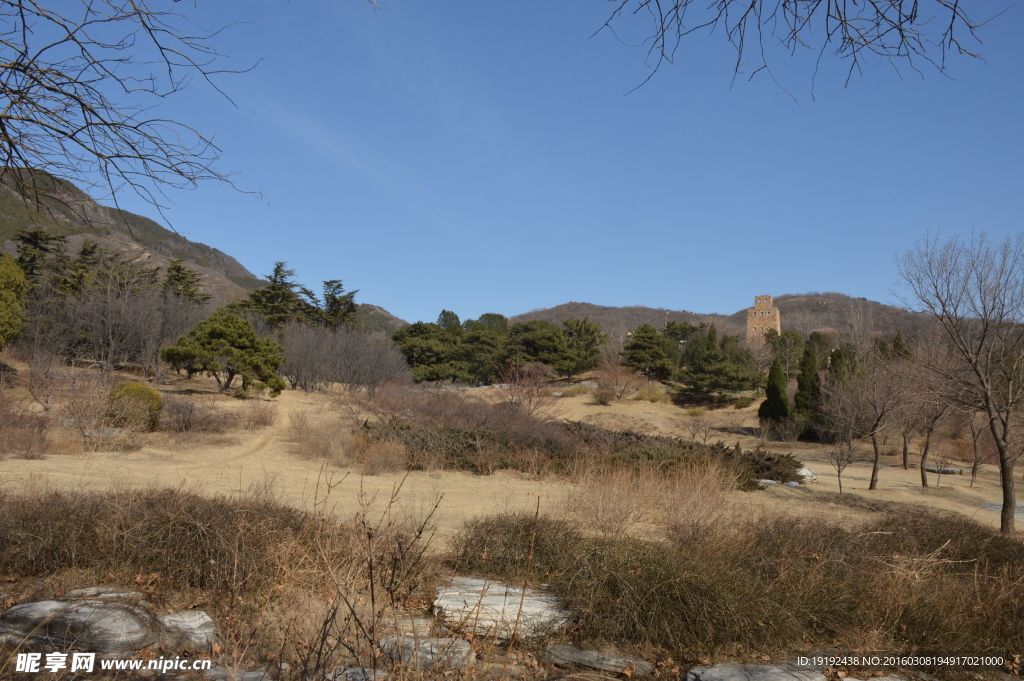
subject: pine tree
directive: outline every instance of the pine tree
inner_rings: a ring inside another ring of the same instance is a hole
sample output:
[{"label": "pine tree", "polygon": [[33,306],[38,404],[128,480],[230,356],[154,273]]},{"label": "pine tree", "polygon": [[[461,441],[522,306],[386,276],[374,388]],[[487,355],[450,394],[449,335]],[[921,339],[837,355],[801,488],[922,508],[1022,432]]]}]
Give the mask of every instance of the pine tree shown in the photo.
[{"label": "pine tree", "polygon": [[203,305],[213,297],[203,292],[201,281],[197,273],[184,265],[184,261],[180,259],[171,259],[164,278],[163,287],[165,291],[173,293],[182,298],[198,305]]},{"label": "pine tree", "polygon": [[655,327],[645,324],[633,330],[621,353],[624,365],[634,368],[650,380],[665,380],[672,375],[674,367],[666,351],[664,339]]},{"label": "pine tree", "polygon": [[758,415],[761,420],[780,421],[790,416],[791,412],[787,394],[787,381],[780,362],[777,358],[773,362],[769,371],[767,383],[765,390],[766,398],[759,408]]},{"label": "pine tree", "polygon": [[181,336],[176,345],[164,348],[161,352],[162,358],[175,370],[185,369],[189,377],[201,372],[215,378],[222,390],[228,390],[236,378],[241,378],[243,392],[252,387],[269,387],[275,396],[286,386],[278,373],[285,360],[283,347],[271,339],[258,337],[251,323],[227,312],[218,311],[208,319],[198,323],[186,336]]},{"label": "pine tree", "polygon": [[892,352],[894,357],[902,359],[905,359],[913,357],[913,351],[910,349],[900,331],[897,331],[892,344]]},{"label": "pine tree", "polygon": [[798,390],[794,397],[794,410],[811,418],[817,410],[821,396],[821,379],[818,371],[817,350],[810,342],[805,347],[800,369],[797,379],[798,383]]},{"label": "pine tree", "polygon": [[601,346],[606,342],[607,336],[598,324],[587,317],[583,319],[569,319],[563,320],[564,331],[567,341],[568,359],[563,363],[564,375],[569,378],[594,368],[598,364]]}]

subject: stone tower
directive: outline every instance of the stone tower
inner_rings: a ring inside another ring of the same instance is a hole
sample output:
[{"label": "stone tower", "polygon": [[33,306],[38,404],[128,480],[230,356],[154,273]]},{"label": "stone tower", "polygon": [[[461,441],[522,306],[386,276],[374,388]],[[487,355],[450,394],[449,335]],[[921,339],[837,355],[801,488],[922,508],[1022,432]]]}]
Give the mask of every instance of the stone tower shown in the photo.
[{"label": "stone tower", "polygon": [[751,344],[759,344],[764,342],[764,334],[771,329],[781,334],[781,322],[780,311],[773,306],[772,296],[768,295],[755,296],[755,304],[753,308],[747,310],[747,320],[746,343]]}]

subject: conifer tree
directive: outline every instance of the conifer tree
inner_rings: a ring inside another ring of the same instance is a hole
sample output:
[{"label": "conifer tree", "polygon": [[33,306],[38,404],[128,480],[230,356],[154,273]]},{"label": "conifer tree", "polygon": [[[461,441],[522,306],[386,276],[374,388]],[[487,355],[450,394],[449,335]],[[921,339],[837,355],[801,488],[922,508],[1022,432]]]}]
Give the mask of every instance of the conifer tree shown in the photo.
[{"label": "conifer tree", "polygon": [[780,362],[777,358],[773,362],[769,371],[767,383],[765,390],[766,398],[759,407],[758,415],[761,420],[778,421],[789,417],[791,413],[787,392],[787,381]]},{"label": "conifer tree", "polygon": [[196,272],[185,266],[183,259],[171,259],[164,278],[163,287],[165,291],[172,292],[182,298],[198,305],[203,305],[213,297],[203,292],[200,278]]},{"label": "conifer tree", "polygon": [[794,410],[809,417],[813,417],[819,405],[821,394],[821,381],[818,369],[817,353],[816,348],[809,342],[805,347],[800,369],[797,379],[798,383],[798,390],[794,397]]}]

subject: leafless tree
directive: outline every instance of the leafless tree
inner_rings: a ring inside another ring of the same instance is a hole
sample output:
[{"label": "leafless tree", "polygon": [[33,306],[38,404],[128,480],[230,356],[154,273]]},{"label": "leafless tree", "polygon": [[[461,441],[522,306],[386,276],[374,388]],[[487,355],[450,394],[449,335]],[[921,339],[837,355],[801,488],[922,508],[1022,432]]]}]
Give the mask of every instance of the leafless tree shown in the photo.
[{"label": "leafless tree", "polygon": [[365,388],[371,397],[382,384],[390,382],[403,382],[409,380],[408,366],[401,354],[389,339],[375,336],[362,330],[345,327],[331,329],[292,321],[283,328],[281,337],[287,360],[282,372],[293,387],[309,391],[319,390],[334,382],[351,389]]},{"label": "leafless tree", "polygon": [[160,209],[165,188],[191,187],[206,179],[227,180],[213,165],[220,153],[210,139],[187,125],[154,115],[152,106],[196,80],[209,82],[220,71],[212,41],[218,31],[204,31],[177,10],[180,5],[159,0],[72,0],[62,3],[40,0],[1,0],[0,5],[0,101],[0,180],[13,186],[38,207],[66,198],[66,189],[52,177],[68,179],[114,195],[126,185]]},{"label": "leafless tree", "polygon": [[649,15],[652,26],[646,40],[648,61],[653,64],[649,80],[664,62],[674,62],[681,44],[691,34],[721,30],[736,50],[735,72],[750,62],[755,65],[751,75],[768,68],[767,51],[777,45],[792,53],[808,48],[818,51],[819,59],[829,52],[848,59],[849,75],[860,68],[863,58],[883,58],[896,66],[904,62],[916,69],[919,59],[944,71],[948,54],[977,55],[966,47],[964,41],[978,42],[975,31],[983,22],[970,19],[962,3],[951,0],[914,1],[888,0],[861,3],[776,0],[745,2],[725,0],[709,3],[698,3],[691,0],[615,0],[615,8],[603,27],[619,34],[626,16]]},{"label": "leafless tree", "polygon": [[920,361],[929,369],[934,387],[955,407],[983,412],[998,452],[1002,492],[1001,531],[1013,534],[1016,503],[1013,473],[1021,454],[1017,433],[1024,390],[1024,233],[994,243],[982,234],[965,239],[955,237],[943,243],[935,236],[930,235],[897,260],[908,292],[909,306],[931,313],[943,342],[931,344],[918,353]]},{"label": "leafless tree", "polygon": [[706,445],[712,434],[715,431],[710,420],[702,416],[698,416],[690,419],[685,426],[692,439],[695,441],[699,439],[701,443]]},{"label": "leafless tree", "polygon": [[854,458],[852,446],[849,442],[841,441],[831,445],[827,451],[827,457],[829,462],[837,472],[837,476],[839,487],[839,493],[842,494],[842,482],[841,477],[846,468],[852,463]]}]

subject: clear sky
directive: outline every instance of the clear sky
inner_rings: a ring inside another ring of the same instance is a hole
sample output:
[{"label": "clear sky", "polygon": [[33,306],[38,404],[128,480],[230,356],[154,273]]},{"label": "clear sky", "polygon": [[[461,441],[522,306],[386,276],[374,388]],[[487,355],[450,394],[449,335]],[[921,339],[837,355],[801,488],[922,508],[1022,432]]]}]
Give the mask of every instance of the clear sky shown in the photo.
[{"label": "clear sky", "polygon": [[[571,301],[730,313],[752,305],[754,295],[831,290],[890,303],[897,275],[892,259],[932,229],[948,235],[984,230],[997,237],[1024,227],[1024,5],[973,3],[989,14],[1008,9],[980,30],[982,59],[955,58],[946,77],[929,67],[898,74],[887,64],[869,64],[845,86],[845,63],[828,57],[813,82],[814,52],[773,56],[775,81],[762,72],[752,80],[731,77],[735,54],[720,34],[696,37],[646,84],[645,51],[598,30],[613,5],[597,0],[495,2],[380,0],[378,11],[358,0],[247,0],[181,7],[207,28],[238,22],[216,39],[228,66],[256,68],[218,80],[235,105],[199,83],[164,104],[163,112],[213,135],[224,153],[220,166],[244,189],[263,191],[263,200],[214,184],[172,194],[171,225],[189,238],[218,247],[261,276],[284,259],[305,285],[339,277],[361,302],[378,304],[404,319],[433,321],[444,307],[467,319],[489,311],[510,315]],[[647,24],[628,19],[620,25],[626,42],[640,39]],[[154,209],[126,196],[123,207],[155,217]]]}]

